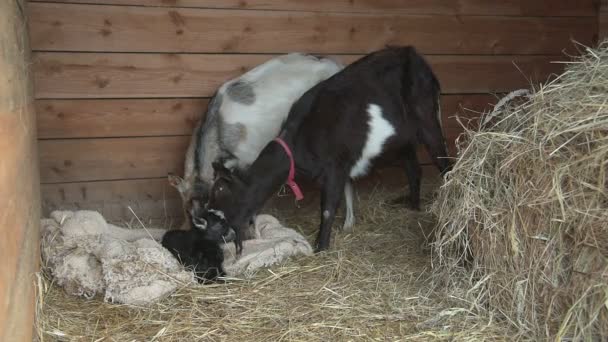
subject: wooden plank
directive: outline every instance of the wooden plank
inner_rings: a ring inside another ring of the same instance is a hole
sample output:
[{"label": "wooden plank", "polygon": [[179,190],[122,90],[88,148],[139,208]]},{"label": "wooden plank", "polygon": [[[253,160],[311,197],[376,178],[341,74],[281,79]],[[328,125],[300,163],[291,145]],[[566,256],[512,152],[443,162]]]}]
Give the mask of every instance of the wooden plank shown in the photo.
[{"label": "wooden plank", "polygon": [[[42,185],[41,189],[43,200],[43,215],[48,216],[52,210],[98,210],[108,221],[131,222],[137,226],[137,222],[129,207],[133,210],[138,217],[146,223],[152,221],[156,227],[176,227],[182,222],[182,207],[181,200],[175,189],[168,184],[167,178],[159,178],[69,183],[49,184]],[[403,169],[399,167],[379,167],[373,169],[369,175],[355,182],[355,191],[360,194],[374,189],[375,185],[382,184],[397,189],[404,187],[407,183]],[[318,205],[318,188],[315,184],[305,181],[299,181],[305,194],[305,205]],[[285,210],[294,209],[292,198],[279,198],[275,196],[268,201],[266,207],[279,208]],[[435,167],[429,166],[423,166],[423,181],[427,181],[436,177],[438,173]]]},{"label": "wooden plank", "polygon": [[29,46],[26,37],[26,16],[23,12],[24,0],[0,2],[0,157],[0,283],[0,341],[32,341],[33,328],[36,308],[35,303],[36,292],[34,286],[40,258],[38,251],[40,222],[40,200],[39,177],[37,157],[36,127],[31,80],[29,76]]},{"label": "wooden plank", "polygon": [[335,53],[368,53],[388,45],[412,45],[425,54],[559,54],[565,49],[575,51],[571,39],[590,46],[597,31],[597,17],[564,17],[458,16],[297,12],[234,10],[185,9],[149,7],[101,6],[35,3],[30,5],[29,29],[32,49],[38,51],[153,52],[227,53],[285,53],[293,51],[330,54]]},{"label": "wooden plank", "polygon": [[36,100],[36,110],[38,118],[38,138],[81,138],[104,137],[149,136],[174,135],[186,135],[191,134],[197,121],[203,116],[208,104],[208,99],[108,99],[96,100]]},{"label": "wooden plank", "polygon": [[95,98],[120,97],[124,98],[145,97],[210,97],[221,84],[229,79],[237,76],[273,57],[269,55],[212,55],[170,54],[115,54],[93,53],[34,53],[34,63],[35,93],[37,98]]},{"label": "wooden plank", "polygon": [[[164,177],[169,173],[182,174],[184,158],[190,136],[177,136],[175,137],[150,137],[87,139],[39,140],[41,181],[45,183],[78,182],[92,181]],[[461,130],[455,129],[446,133],[446,139],[453,142]],[[429,163],[429,157],[421,148],[420,157],[422,163]]]},{"label": "wooden plank", "polygon": [[[35,90],[36,98],[106,98],[203,97],[211,96],[222,83],[245,72],[255,66],[273,57],[272,55],[207,55],[189,54],[57,53],[46,52],[35,54],[33,67],[35,80]],[[427,56],[441,82],[443,93],[471,93],[504,92],[523,87],[529,87],[528,77],[533,81],[544,80],[552,73],[559,73],[564,66],[549,62],[566,59],[562,56]],[[360,57],[351,55],[334,56],[346,64]]]},{"label": "wooden plank", "polygon": [[52,210],[79,210],[86,209],[99,211],[108,220],[128,220],[135,218],[129,209],[129,206],[139,217],[147,219],[162,219],[181,215],[181,200],[175,189],[169,185],[166,178],[124,180],[74,183],[50,184],[42,185],[41,189],[43,200],[42,204],[43,210],[43,215],[48,216]]},{"label": "wooden plank", "polygon": [[460,117],[464,124],[465,122],[479,117],[484,112],[492,109],[494,104],[498,101],[496,96],[492,95],[483,95],[478,94],[474,95],[445,95],[441,97],[442,105],[442,124],[445,132],[448,132],[449,136],[454,136],[463,129],[457,119],[456,116]]},{"label": "wooden plank", "polygon": [[63,202],[64,203],[83,203],[89,201],[143,201],[152,199],[157,200],[180,200],[179,194],[168,182],[166,177],[159,178],[118,180],[108,181],[79,182],[52,184],[45,184],[40,188],[47,204]]},{"label": "wooden plank", "polygon": [[169,172],[182,174],[184,155],[189,142],[189,136],[172,137],[113,138],[103,139],[79,139],[57,140],[43,140],[39,142],[41,178],[43,183],[74,181],[108,180],[117,179],[163,177]]},{"label": "wooden plank", "polygon": [[[182,135],[191,134],[197,121],[204,116],[209,99],[189,99],[128,99],[36,100],[38,137],[45,139],[78,138],[143,136]],[[459,128],[458,124],[452,116],[457,112],[461,111],[461,107],[480,112],[489,109],[494,102],[495,97],[490,95],[444,95],[442,99],[442,105],[443,123],[446,128]],[[465,115],[476,115],[466,111]]]},{"label": "wooden plank", "polygon": [[454,0],[450,1],[442,0],[359,0],[355,1],[349,0],[237,0],[31,0],[28,2],[51,2],[93,4],[109,4],[122,5],[180,7],[273,10],[310,11],[333,12],[359,12],[366,13],[373,12],[419,14],[467,15],[557,16],[596,16],[596,0],[502,0],[498,1],[476,0]]}]

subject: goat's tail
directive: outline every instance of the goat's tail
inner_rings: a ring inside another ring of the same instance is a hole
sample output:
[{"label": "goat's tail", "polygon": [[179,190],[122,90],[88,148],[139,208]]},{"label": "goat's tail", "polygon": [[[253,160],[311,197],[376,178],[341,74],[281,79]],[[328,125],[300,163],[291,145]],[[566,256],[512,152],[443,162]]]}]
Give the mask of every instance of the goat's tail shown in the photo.
[{"label": "goat's tail", "polygon": [[431,67],[421,54],[417,52],[414,47],[405,47],[401,50],[403,61],[403,68],[402,83],[403,85],[402,94],[406,110],[415,115],[422,126],[422,139],[439,168],[442,173],[449,168],[448,161],[444,158],[448,157],[447,146],[442,124],[440,101],[441,86]]},{"label": "goat's tail", "polygon": [[[401,48],[401,53],[404,63],[402,78],[403,89],[402,94],[405,104],[413,104],[418,109],[422,109],[423,113],[418,113],[425,116],[432,114],[443,131],[442,124],[440,102],[440,96],[441,88],[438,80],[431,67],[421,54],[419,54],[414,47],[409,46]],[[415,111],[413,107],[408,109]]]}]

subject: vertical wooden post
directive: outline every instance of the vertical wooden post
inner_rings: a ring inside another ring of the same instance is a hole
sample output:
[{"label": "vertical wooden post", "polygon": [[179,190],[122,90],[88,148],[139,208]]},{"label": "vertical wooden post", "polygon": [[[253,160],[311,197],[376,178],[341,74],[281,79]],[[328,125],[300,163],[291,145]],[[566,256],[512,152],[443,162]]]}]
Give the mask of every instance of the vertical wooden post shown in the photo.
[{"label": "vertical wooden post", "polygon": [[608,38],[608,0],[601,0],[599,5],[598,18],[598,43],[602,42],[603,40]]},{"label": "vertical wooden post", "polygon": [[36,133],[36,121],[32,97],[33,91],[28,68],[30,54],[27,29],[25,0],[1,0],[0,5],[0,341],[32,341],[35,306],[35,294],[34,287],[35,275],[38,265],[38,239],[40,219],[40,187]]}]

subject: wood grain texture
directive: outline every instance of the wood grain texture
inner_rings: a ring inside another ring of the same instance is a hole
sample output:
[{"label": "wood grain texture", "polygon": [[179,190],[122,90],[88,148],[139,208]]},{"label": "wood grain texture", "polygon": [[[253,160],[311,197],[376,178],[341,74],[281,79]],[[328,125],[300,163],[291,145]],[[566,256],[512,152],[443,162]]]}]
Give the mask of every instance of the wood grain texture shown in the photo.
[{"label": "wood grain texture", "polygon": [[386,45],[413,45],[424,54],[559,54],[566,48],[573,50],[572,39],[589,46],[597,32],[597,21],[595,17],[441,16],[433,15],[368,14],[312,12],[251,11],[247,10],[169,9],[158,7],[101,6],[33,3],[30,7],[31,12],[29,26],[33,51],[76,51],[192,53],[284,53],[295,51],[315,53],[367,53],[380,49]]},{"label": "wood grain texture", "polygon": [[35,306],[35,273],[38,269],[39,256],[38,249],[38,239],[40,220],[40,197],[36,134],[36,127],[31,80],[28,67],[30,61],[29,47],[25,22],[28,15],[23,12],[25,1],[0,1],[0,155],[0,341],[32,341]]},{"label": "wood grain texture", "polygon": [[[131,208],[141,217],[159,220],[181,216],[181,203],[175,191],[166,181],[167,172],[181,173],[184,155],[194,123],[203,113],[209,98],[222,83],[283,52],[296,51],[332,54],[346,64],[387,43],[412,44],[427,55],[442,84],[442,112],[451,152],[455,154],[453,141],[461,129],[453,115],[461,105],[473,111],[457,111],[466,119],[478,117],[477,112],[491,107],[496,97],[477,93],[505,92],[528,86],[562,70],[562,65],[549,62],[564,59],[561,51],[572,49],[571,38],[590,45],[603,27],[596,0],[507,0],[501,1],[467,0],[79,0],[34,0],[29,3],[31,37],[34,54],[35,91],[40,150],[44,214],[53,209],[99,209],[109,220],[133,220]],[[402,169],[387,173],[382,168],[362,182],[404,180]],[[423,163],[430,160],[422,149],[420,155]],[[437,172],[434,168],[425,167],[425,174]],[[91,4],[112,4],[121,6],[100,6]]]},{"label": "wood grain texture", "polygon": [[[168,184],[166,177],[146,179],[47,184],[41,186],[43,198],[43,215],[48,215],[53,210],[76,210],[87,209],[100,211],[106,220],[123,222],[130,222],[135,226],[139,225],[131,210],[148,224],[147,227],[162,227],[166,228],[180,226],[183,216],[181,200],[175,189]],[[355,182],[355,189],[357,193],[364,193],[374,190],[378,185],[389,186],[397,194],[405,188],[407,182],[403,168],[397,167],[382,167],[372,169],[370,175]],[[287,213],[298,208],[293,205],[293,197],[280,197],[274,196],[266,203],[265,208],[277,208]],[[304,205],[318,205],[318,186],[310,182],[297,180],[305,194]],[[431,181],[438,175],[437,168],[428,165],[422,167],[423,181]],[[291,214],[297,215],[297,211]]]},{"label": "wood grain texture", "polygon": [[162,177],[171,172],[178,174],[182,174],[184,155],[190,139],[188,136],[172,137],[115,138],[97,139],[43,140],[39,142],[41,178],[43,183],[57,182],[101,180]]},{"label": "wood grain texture", "polygon": [[36,100],[36,109],[38,120],[38,137],[42,139],[55,138],[119,137],[142,136],[187,135],[191,134],[197,121],[204,116],[209,99],[107,99],[95,100]]},{"label": "wood grain texture", "polygon": [[43,198],[43,215],[48,215],[51,211],[60,209],[65,210],[80,210],[84,209],[97,210],[108,220],[129,220],[134,218],[129,207],[140,217],[148,219],[159,219],[177,216],[181,213],[181,200],[175,188],[169,185],[167,178],[163,178],[86,182],[78,183],[46,184],[41,187]]},{"label": "wood grain texture", "polygon": [[[79,139],[43,140],[39,141],[41,182],[46,183],[78,182],[91,181],[164,177],[169,173],[182,175],[184,156],[191,137],[188,136],[166,137],[109,138],[97,139]],[[446,132],[446,138],[451,145],[453,152],[453,141],[461,130],[456,129]],[[429,163],[429,158],[426,152],[420,148],[421,163]]]},{"label": "wood grain texture", "polygon": [[419,14],[467,15],[501,15],[524,16],[595,16],[597,11],[597,0],[497,0],[493,1],[483,0],[344,0],[203,0],[31,0],[28,2],[62,2],[88,4],[109,4],[122,5],[207,8],[251,9],[262,10],[285,10],[335,12],[373,12]]},{"label": "wood grain texture", "polygon": [[[190,135],[197,121],[204,117],[209,99],[189,99],[128,99],[36,100],[36,109],[38,120],[38,138],[44,139],[111,137],[154,136],[177,135]],[[444,95],[442,99],[442,111],[444,127],[448,129],[459,128],[458,124],[452,116],[462,108],[466,108],[478,112],[489,109],[495,101],[495,97],[490,95]],[[468,116],[478,114],[470,112],[463,112]]]},{"label": "wood grain texture", "polygon": [[[155,54],[54,53],[53,52],[35,53],[34,69],[36,98],[144,98],[167,97],[210,97],[222,83],[239,75],[273,57],[273,55]],[[440,80],[443,93],[471,93],[504,92],[530,85],[530,81],[544,81],[552,73],[559,73],[564,66],[550,62],[566,59],[564,56],[426,56]],[[361,57],[356,55],[333,56],[344,63],[348,63]]]}]

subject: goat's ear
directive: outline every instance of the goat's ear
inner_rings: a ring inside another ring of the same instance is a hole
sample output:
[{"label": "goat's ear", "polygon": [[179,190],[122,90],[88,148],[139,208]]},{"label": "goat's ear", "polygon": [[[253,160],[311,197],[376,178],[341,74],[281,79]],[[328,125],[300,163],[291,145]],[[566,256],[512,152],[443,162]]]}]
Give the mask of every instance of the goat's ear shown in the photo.
[{"label": "goat's ear", "polygon": [[217,179],[221,178],[230,179],[230,178],[232,174],[230,170],[224,166],[224,164],[222,160],[217,160],[212,163],[212,166],[214,170],[214,178]]},{"label": "goat's ear", "polygon": [[179,190],[180,189],[180,185],[184,182],[183,178],[180,177],[171,173],[168,173],[167,178],[168,176],[168,180],[171,185]]}]

